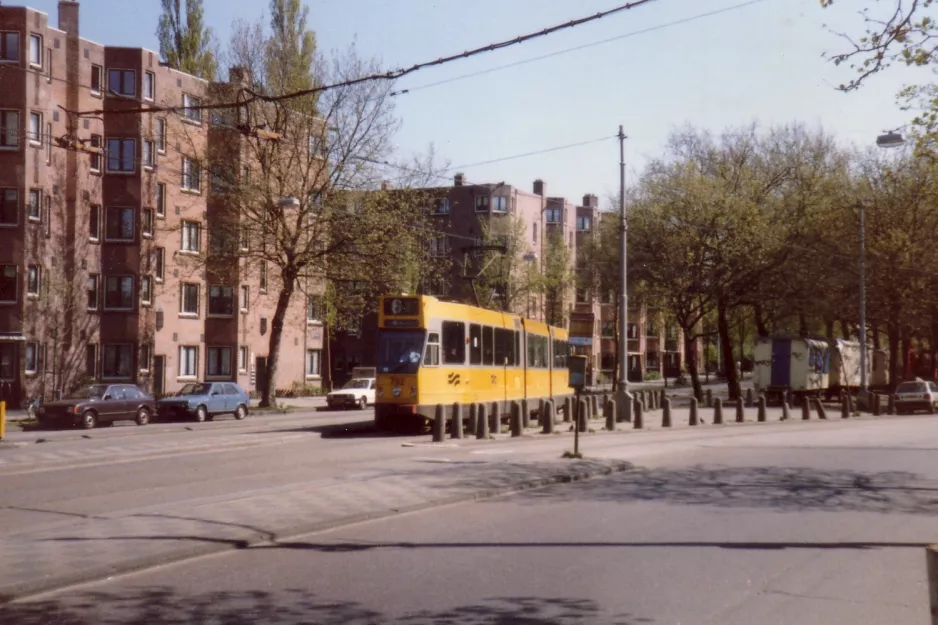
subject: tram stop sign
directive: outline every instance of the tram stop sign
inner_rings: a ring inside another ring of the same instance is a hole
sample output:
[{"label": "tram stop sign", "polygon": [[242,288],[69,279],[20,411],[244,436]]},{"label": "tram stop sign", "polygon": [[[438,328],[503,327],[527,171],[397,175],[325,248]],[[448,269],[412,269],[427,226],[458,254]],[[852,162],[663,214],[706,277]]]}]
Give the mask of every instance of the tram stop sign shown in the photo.
[{"label": "tram stop sign", "polygon": [[579,392],[586,385],[588,357],[583,355],[568,356],[569,382],[569,386]]}]

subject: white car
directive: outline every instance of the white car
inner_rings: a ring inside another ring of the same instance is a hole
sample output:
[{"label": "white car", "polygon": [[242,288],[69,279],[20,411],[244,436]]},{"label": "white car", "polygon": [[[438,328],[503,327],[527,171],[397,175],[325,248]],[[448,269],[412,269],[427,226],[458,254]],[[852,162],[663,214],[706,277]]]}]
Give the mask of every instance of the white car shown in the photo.
[{"label": "white car", "polygon": [[333,391],[327,394],[326,399],[329,408],[345,408],[356,407],[359,409],[364,409],[369,405],[373,405],[375,401],[376,378],[351,378],[341,389]]},{"label": "white car", "polygon": [[935,414],[938,403],[938,386],[933,382],[925,381],[917,377],[914,381],[903,382],[898,385],[895,392],[895,405],[897,414],[910,414],[918,410],[923,410],[930,414]]}]

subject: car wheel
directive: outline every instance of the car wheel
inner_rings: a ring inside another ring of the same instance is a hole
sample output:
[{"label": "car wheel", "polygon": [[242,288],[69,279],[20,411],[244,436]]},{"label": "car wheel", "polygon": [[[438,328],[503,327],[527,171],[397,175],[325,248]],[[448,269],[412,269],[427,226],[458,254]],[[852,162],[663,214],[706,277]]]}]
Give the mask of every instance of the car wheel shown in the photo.
[{"label": "car wheel", "polygon": [[136,415],[135,421],[138,426],[143,426],[148,424],[150,420],[150,415],[148,410],[144,408],[140,408]]},{"label": "car wheel", "polygon": [[203,422],[207,420],[208,416],[207,410],[205,406],[199,406],[196,411],[195,420],[198,422]]},{"label": "car wheel", "polygon": [[236,420],[243,420],[247,415],[247,411],[244,405],[239,405],[236,409],[234,416]]},{"label": "car wheel", "polygon": [[366,409],[367,405],[367,399],[364,395],[358,400],[357,405],[358,409],[362,410]]},{"label": "car wheel", "polygon": [[81,424],[84,429],[94,429],[97,424],[97,417],[94,412],[89,410],[82,414]]}]

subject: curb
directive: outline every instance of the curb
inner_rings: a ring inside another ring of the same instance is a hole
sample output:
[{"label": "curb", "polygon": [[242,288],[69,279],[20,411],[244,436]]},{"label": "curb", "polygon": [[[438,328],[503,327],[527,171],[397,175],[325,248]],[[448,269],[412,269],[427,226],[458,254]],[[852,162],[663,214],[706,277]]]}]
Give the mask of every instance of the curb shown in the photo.
[{"label": "curb", "polygon": [[[632,463],[625,461],[614,461],[595,466],[557,472],[551,476],[523,481],[502,487],[486,489],[467,494],[450,496],[428,502],[345,517],[339,519],[289,527],[278,532],[249,533],[243,538],[222,539],[210,544],[198,544],[165,552],[161,554],[127,560],[116,564],[59,576],[55,578],[14,584],[0,590],[0,606],[36,595],[62,590],[72,586],[99,581],[115,575],[122,575],[141,571],[158,566],[182,562],[204,556],[268,545],[275,545],[279,542],[344,526],[461,503],[479,501],[559,484],[565,484],[627,471],[635,467]],[[579,460],[580,463],[593,463],[597,461]]]}]

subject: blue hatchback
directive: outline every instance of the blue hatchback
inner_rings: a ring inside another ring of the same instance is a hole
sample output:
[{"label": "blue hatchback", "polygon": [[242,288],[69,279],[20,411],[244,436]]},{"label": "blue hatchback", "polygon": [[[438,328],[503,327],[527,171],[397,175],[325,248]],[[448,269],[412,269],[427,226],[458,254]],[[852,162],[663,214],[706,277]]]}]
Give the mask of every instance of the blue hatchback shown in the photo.
[{"label": "blue hatchback", "polygon": [[156,405],[159,417],[165,419],[177,417],[189,418],[199,422],[213,419],[218,414],[231,414],[239,421],[247,416],[250,403],[249,395],[235,383],[227,382],[188,383],[174,396],[159,400]]}]

